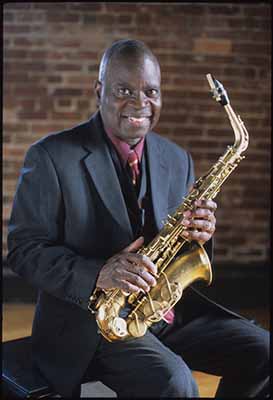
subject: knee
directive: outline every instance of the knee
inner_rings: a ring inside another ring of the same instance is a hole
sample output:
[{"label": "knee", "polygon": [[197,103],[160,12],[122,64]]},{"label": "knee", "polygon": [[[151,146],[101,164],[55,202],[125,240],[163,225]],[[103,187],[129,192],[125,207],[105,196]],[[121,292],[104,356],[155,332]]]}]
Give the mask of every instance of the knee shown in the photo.
[{"label": "knee", "polygon": [[256,373],[259,373],[265,376],[268,376],[270,372],[269,357],[270,340],[268,331],[262,329],[256,337],[256,340],[252,342],[252,346],[250,346],[247,355],[246,360],[250,361],[249,366],[251,363],[251,367]]},{"label": "knee", "polygon": [[263,370],[267,376],[270,372],[269,358],[270,346],[270,341],[269,332],[265,330],[257,342],[256,353],[257,351],[257,368]]},{"label": "knee", "polygon": [[177,363],[176,367],[168,371],[169,377],[166,383],[165,388],[163,392],[160,397],[169,397],[186,398],[199,397],[199,392],[197,384],[193,376],[191,371],[181,358]]}]

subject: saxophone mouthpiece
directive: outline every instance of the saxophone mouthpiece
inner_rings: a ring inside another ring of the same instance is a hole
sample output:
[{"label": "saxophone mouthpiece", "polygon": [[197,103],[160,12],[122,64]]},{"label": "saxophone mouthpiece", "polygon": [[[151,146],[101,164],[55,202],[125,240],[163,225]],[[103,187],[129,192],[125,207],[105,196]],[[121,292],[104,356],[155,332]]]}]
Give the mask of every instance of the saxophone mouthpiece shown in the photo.
[{"label": "saxophone mouthpiece", "polygon": [[217,80],[210,74],[207,74],[206,76],[211,89],[212,94],[214,99],[218,102],[223,106],[224,106],[230,103],[228,98],[227,93],[222,84]]}]

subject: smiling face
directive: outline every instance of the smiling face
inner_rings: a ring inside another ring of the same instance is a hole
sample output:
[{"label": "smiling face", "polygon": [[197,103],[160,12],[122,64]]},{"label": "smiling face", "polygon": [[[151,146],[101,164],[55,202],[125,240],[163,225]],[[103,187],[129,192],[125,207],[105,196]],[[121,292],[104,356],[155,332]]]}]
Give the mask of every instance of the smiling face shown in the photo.
[{"label": "smiling face", "polygon": [[144,53],[140,55],[132,55],[126,58],[121,55],[115,57],[110,61],[104,78],[102,82],[96,81],[95,91],[102,119],[105,130],[116,136],[130,145],[134,145],[150,131],[157,123],[160,115],[161,105],[160,76],[160,69],[156,59]]}]

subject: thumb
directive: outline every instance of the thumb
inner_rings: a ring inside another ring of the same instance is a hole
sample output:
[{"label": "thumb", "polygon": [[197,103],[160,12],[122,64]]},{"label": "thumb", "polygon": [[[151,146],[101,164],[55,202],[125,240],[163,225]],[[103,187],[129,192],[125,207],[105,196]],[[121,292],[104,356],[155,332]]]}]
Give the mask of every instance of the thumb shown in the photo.
[{"label": "thumb", "polygon": [[141,236],[135,240],[135,241],[131,243],[126,247],[124,248],[122,252],[134,252],[136,251],[143,245],[144,241],[144,237],[142,236]]}]

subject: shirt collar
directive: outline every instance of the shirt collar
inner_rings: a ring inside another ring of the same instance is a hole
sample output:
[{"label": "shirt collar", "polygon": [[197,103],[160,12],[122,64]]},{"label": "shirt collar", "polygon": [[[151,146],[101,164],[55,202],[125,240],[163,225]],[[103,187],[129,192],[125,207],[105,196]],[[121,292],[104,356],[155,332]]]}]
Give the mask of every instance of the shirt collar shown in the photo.
[{"label": "shirt collar", "polygon": [[[113,144],[115,148],[120,156],[122,160],[123,165],[126,166],[128,159],[128,155],[129,153],[132,149],[129,144],[128,144],[120,139],[116,136],[112,134],[112,132],[105,130],[107,135]],[[144,145],[144,138],[142,138],[133,148],[137,155],[139,163],[140,162],[142,157]]]}]

